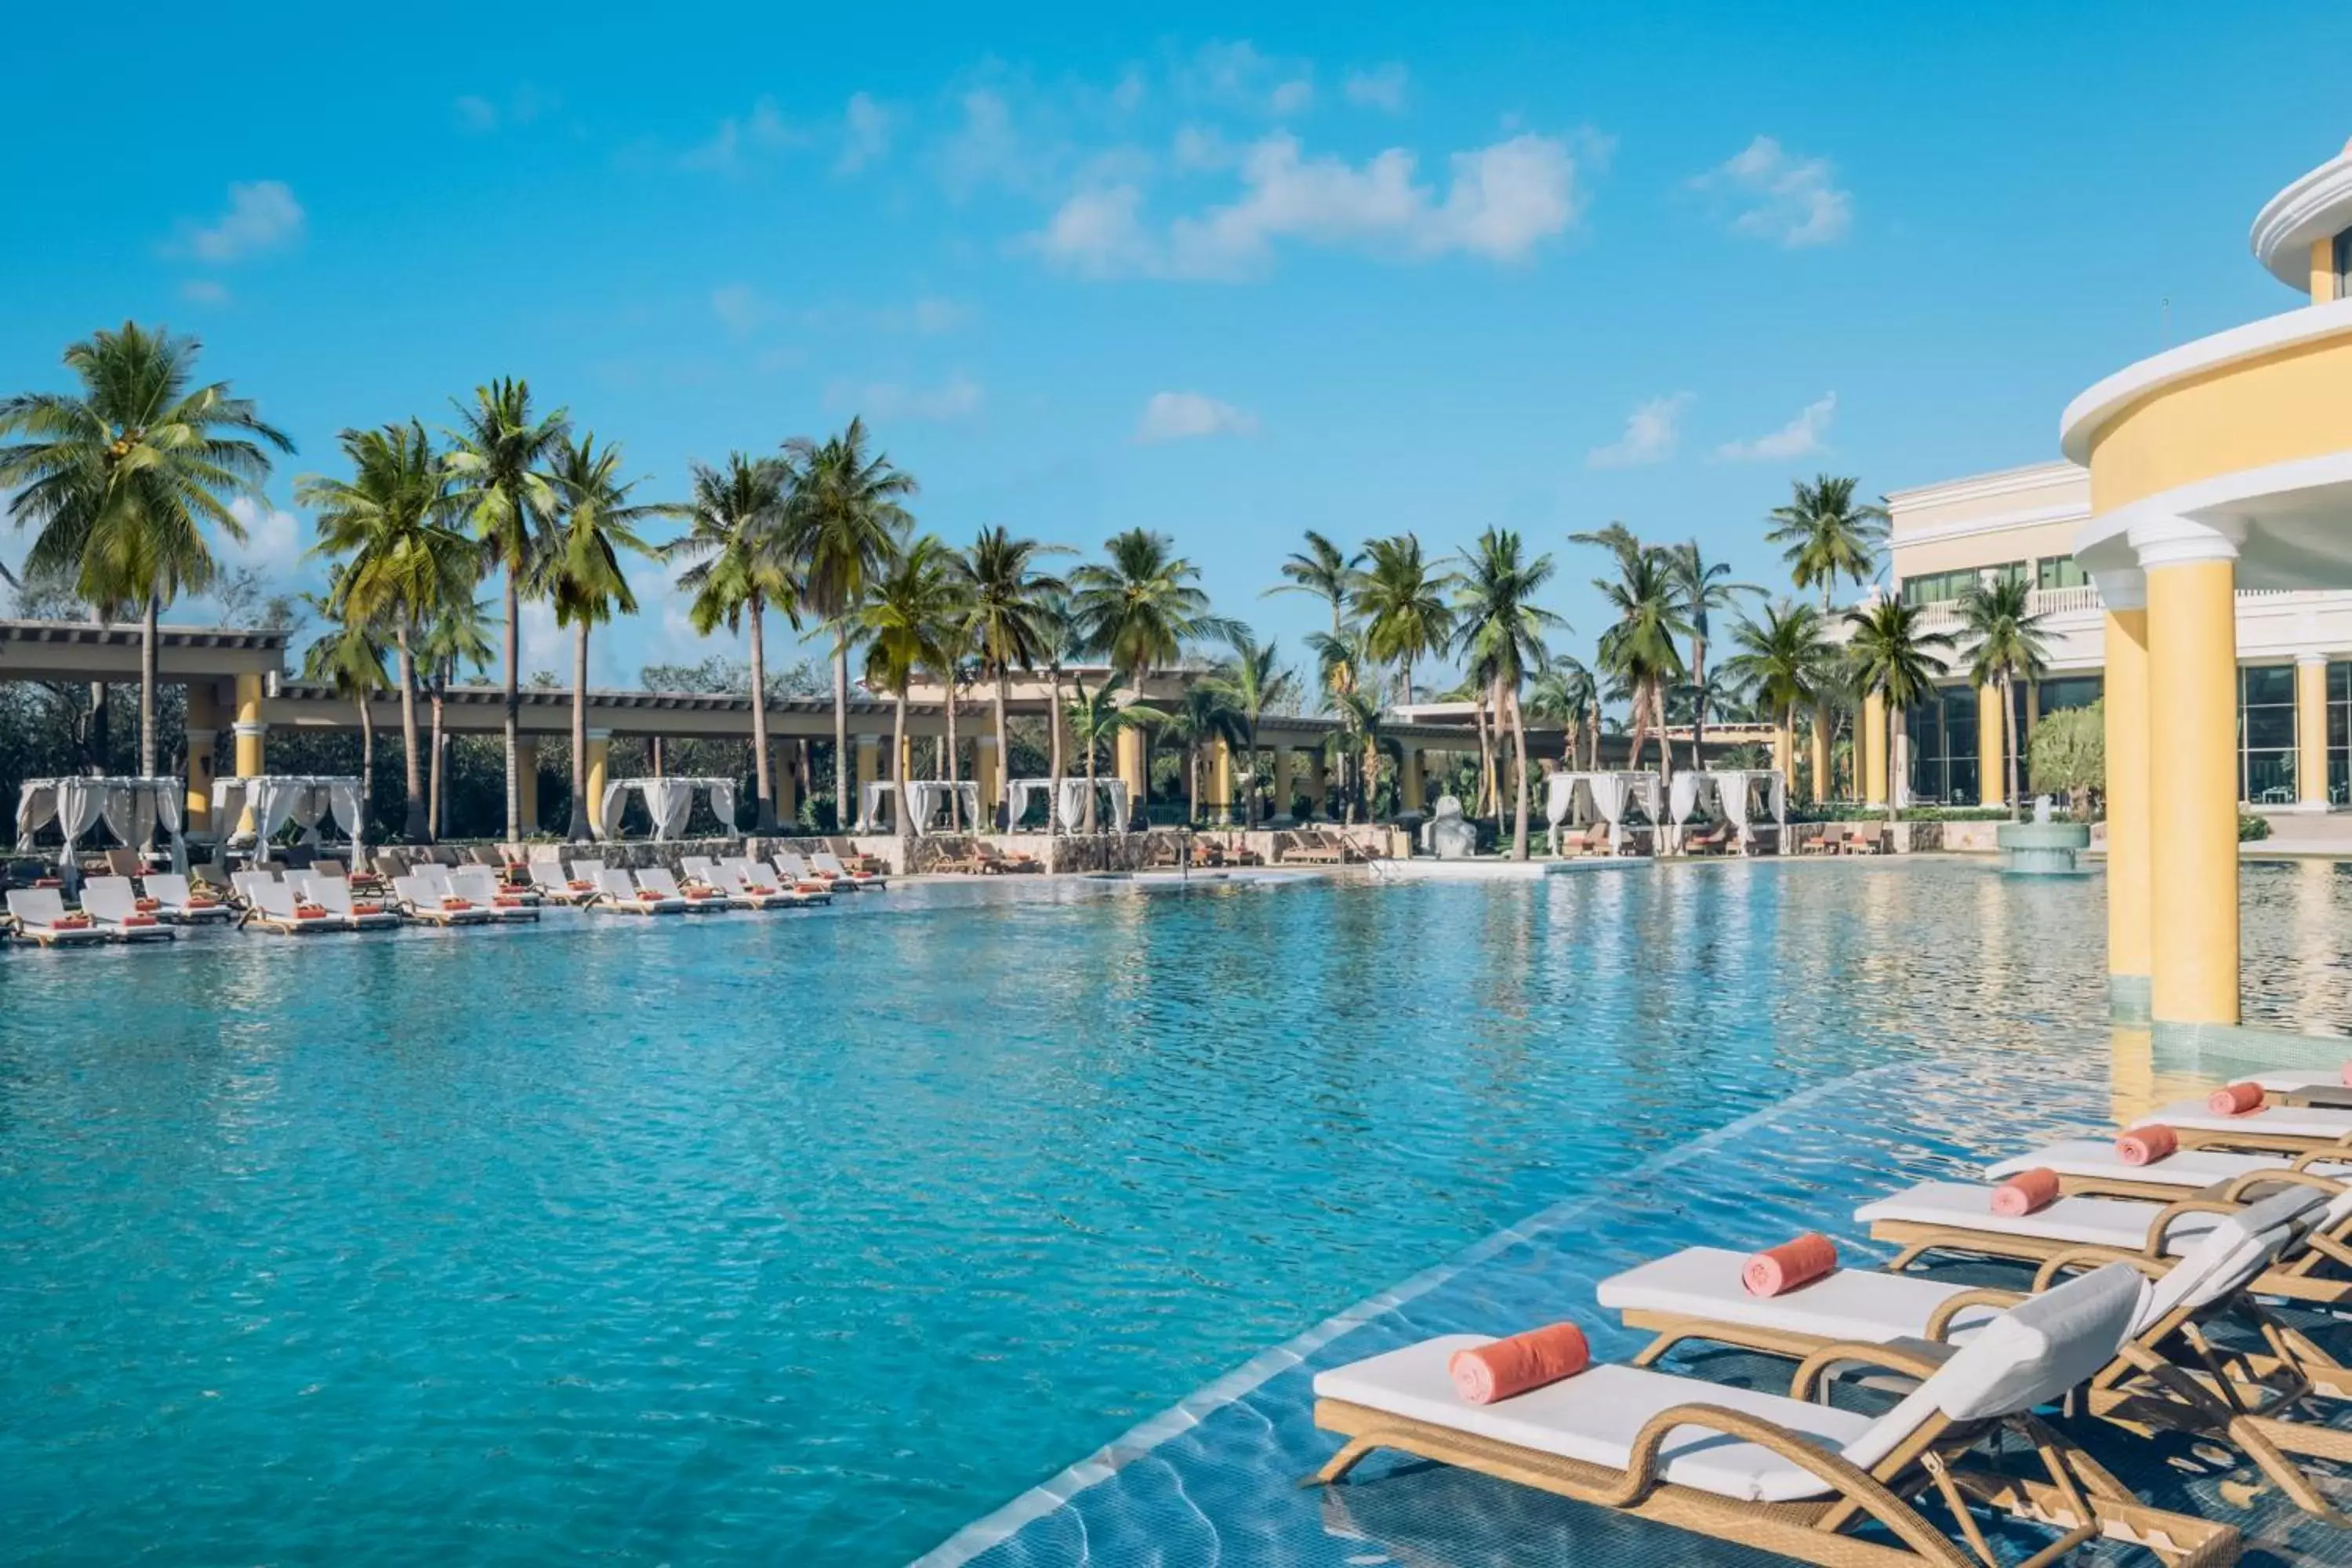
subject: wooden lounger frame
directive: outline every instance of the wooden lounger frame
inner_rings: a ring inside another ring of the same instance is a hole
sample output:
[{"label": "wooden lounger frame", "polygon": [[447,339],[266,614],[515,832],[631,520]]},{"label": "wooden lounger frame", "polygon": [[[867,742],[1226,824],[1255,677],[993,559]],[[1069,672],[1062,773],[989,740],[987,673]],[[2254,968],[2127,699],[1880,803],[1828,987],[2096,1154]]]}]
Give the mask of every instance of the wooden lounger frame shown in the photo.
[{"label": "wooden lounger frame", "polygon": [[[2092,1540],[2105,1536],[2141,1545],[2175,1568],[2213,1568],[2237,1561],[2241,1536],[2234,1527],[2149,1507],[2081,1449],[2031,1415],[1957,1425],[1937,1413],[1871,1471],[1767,1419],[1696,1401],[1663,1410],[1643,1426],[1622,1471],[1328,1397],[1315,1404],[1316,1425],[1348,1438],[1337,1455],[1303,1485],[1336,1484],[1373,1451],[1386,1448],[1468,1469],[1591,1505],[1832,1568],[1927,1563],[1941,1568],[1998,1568],[1999,1562],[1968,1508],[1971,1503],[2060,1529],[2061,1538],[2018,1566],[2045,1568]],[[1831,1495],[1824,1500],[1770,1504],[1742,1501],[1663,1480],[1658,1452],[1676,1427],[1698,1427],[1757,1445],[1820,1479]],[[1969,1470],[1957,1462],[1996,1427],[2022,1436],[2042,1458],[2049,1479],[2038,1480]],[[1937,1362],[1888,1345],[1836,1346],[1845,1359],[1925,1379]],[[1933,1494],[1958,1521],[1966,1550],[1922,1515],[1912,1500]],[[1847,1532],[1874,1521],[1899,1543],[1891,1546]]]},{"label": "wooden lounger frame", "polygon": [[352,931],[356,928],[331,913],[323,919],[310,921],[286,920],[268,914],[255,905],[243,910],[236,923],[237,929],[257,928],[270,934],[284,935],[302,935],[320,931]]}]

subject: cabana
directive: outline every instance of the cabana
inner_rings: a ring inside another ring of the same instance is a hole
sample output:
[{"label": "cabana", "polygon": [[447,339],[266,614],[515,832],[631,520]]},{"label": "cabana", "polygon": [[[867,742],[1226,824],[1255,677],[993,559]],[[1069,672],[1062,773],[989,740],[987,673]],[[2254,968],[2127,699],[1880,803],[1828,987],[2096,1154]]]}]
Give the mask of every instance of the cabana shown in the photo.
[{"label": "cabana", "polygon": [[[259,775],[216,779],[212,791],[212,821],[228,826],[221,836],[225,843],[250,831],[255,836],[255,862],[267,863],[270,838],[290,820],[300,831],[299,845],[315,847],[321,840],[320,824],[330,817],[348,833],[355,855],[364,841],[362,783],[356,775]],[[236,826],[249,812],[252,826],[248,831]]]},{"label": "cabana", "polygon": [[978,784],[971,781],[916,781],[907,784],[908,812],[913,833],[920,837],[940,827],[942,810],[953,799],[959,810],[963,831],[982,832]]},{"label": "cabana", "polygon": [[1648,770],[1591,773],[1556,772],[1546,778],[1545,816],[1549,826],[1553,849],[1557,853],[1559,830],[1564,826],[1584,826],[1604,822],[1609,827],[1612,852],[1622,847],[1625,817],[1635,809],[1656,828],[1661,823],[1660,778]]},{"label": "cabana", "polygon": [[1775,850],[1786,847],[1786,787],[1784,775],[1777,769],[1758,770],[1712,770],[1677,773],[1673,782],[1670,812],[1677,847],[1685,824],[1703,808],[1711,810],[1735,830],[1741,855],[1752,854],[1759,817],[1768,813],[1776,828]]},{"label": "cabana", "polygon": [[[1108,830],[1124,834],[1129,829],[1130,811],[1129,787],[1125,780],[1114,777],[1093,781],[1097,797],[1096,830]],[[1083,831],[1089,781],[1082,778],[1064,778],[1056,815],[1065,832]]]},{"label": "cabana", "polygon": [[127,847],[143,850],[160,826],[169,837],[173,871],[184,875],[187,868],[181,805],[185,784],[175,777],[71,776],[23,782],[17,815],[17,853],[33,854],[37,832],[55,821],[62,836],[58,865],[68,886],[79,886],[79,869],[73,851],[78,838],[102,821]]},{"label": "cabana", "polygon": [[731,778],[666,776],[613,780],[607,785],[590,826],[593,836],[601,841],[617,836],[627,792],[635,791],[641,796],[653,824],[653,839],[658,843],[679,836],[689,819],[695,791],[707,791],[711,812],[729,834],[733,832],[737,781]]},{"label": "cabana", "polygon": [[884,825],[880,808],[886,800],[889,803],[891,823],[895,825],[899,810],[896,781],[884,779],[866,782],[861,788],[858,816],[855,825],[855,831],[872,832],[879,830]]}]

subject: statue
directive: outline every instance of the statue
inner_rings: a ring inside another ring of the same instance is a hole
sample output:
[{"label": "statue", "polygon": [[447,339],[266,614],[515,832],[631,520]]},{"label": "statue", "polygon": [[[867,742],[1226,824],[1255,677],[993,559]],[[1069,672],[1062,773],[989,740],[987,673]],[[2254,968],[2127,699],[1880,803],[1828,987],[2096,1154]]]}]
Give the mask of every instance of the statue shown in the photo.
[{"label": "statue", "polygon": [[1423,829],[1425,845],[1436,858],[1446,859],[1466,859],[1475,855],[1476,829],[1465,819],[1462,804],[1457,797],[1446,794],[1436,803],[1432,819]]}]

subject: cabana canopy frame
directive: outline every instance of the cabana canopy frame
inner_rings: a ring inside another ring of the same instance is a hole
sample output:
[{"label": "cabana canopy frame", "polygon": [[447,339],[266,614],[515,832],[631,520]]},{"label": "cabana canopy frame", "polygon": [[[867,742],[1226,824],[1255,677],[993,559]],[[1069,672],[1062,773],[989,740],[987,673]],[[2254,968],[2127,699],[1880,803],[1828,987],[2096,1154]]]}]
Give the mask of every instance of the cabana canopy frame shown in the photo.
[{"label": "cabana canopy frame", "polygon": [[1562,826],[1590,826],[1598,821],[1610,826],[1612,851],[1622,848],[1624,819],[1630,810],[1637,810],[1654,827],[1661,824],[1661,794],[1659,774],[1645,770],[1590,773],[1559,772],[1549,775],[1546,781],[1545,816],[1549,826],[1555,854]]},{"label": "cabana canopy frame", "polygon": [[17,852],[32,854],[37,833],[54,820],[58,825],[62,840],[58,854],[58,868],[69,883],[78,882],[78,866],[73,852],[78,838],[102,820],[126,845],[144,848],[160,825],[169,836],[174,869],[184,874],[187,866],[181,803],[186,784],[177,778],[127,776],[69,776],[23,781],[17,813]]},{"label": "cabana canopy frame", "polygon": [[1741,854],[1750,853],[1755,840],[1756,807],[1760,804],[1769,812],[1776,827],[1778,847],[1786,844],[1786,781],[1780,770],[1711,770],[1678,773],[1674,782],[1670,811],[1677,847],[1684,825],[1704,806],[1710,807],[1737,830]]},{"label": "cabana canopy frame", "polygon": [[[364,816],[361,780],[355,775],[259,775],[215,779],[212,793],[214,823],[235,825],[248,812],[253,821],[257,863],[266,863],[270,839],[289,820],[301,830],[300,844],[313,847],[320,841],[320,822],[330,818],[344,828],[355,849],[364,843]],[[220,836],[226,841],[242,836],[233,827]]]},{"label": "cabana canopy frame", "polygon": [[590,826],[592,837],[601,841],[613,837],[620,823],[626,794],[635,790],[644,801],[654,826],[653,839],[658,843],[678,836],[689,818],[695,791],[707,792],[712,814],[732,833],[737,781],[731,778],[677,776],[616,779],[609,782]]}]

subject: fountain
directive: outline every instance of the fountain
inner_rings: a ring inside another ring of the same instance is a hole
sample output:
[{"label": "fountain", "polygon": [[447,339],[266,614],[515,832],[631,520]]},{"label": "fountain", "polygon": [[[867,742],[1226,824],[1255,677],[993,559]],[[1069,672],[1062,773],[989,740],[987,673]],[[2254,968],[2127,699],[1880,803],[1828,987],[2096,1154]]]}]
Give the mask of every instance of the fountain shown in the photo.
[{"label": "fountain", "polygon": [[2058,877],[2085,874],[2077,863],[2078,856],[2089,847],[2090,828],[2088,823],[2053,820],[2051,796],[2037,796],[2032,822],[2002,824],[1995,835],[2003,858],[2003,875]]}]

